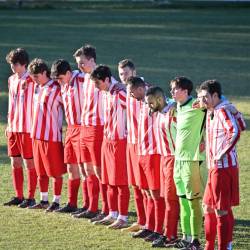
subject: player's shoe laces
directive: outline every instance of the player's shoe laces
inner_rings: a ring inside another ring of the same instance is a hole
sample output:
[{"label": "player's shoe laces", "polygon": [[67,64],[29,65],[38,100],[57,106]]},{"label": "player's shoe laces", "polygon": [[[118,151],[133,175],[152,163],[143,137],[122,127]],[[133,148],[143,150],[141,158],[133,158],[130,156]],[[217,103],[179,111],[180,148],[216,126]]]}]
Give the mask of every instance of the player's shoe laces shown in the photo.
[{"label": "player's shoe laces", "polygon": [[181,250],[203,250],[203,248],[202,248],[200,243],[199,240],[196,239],[194,240],[190,243],[188,243],[190,244],[186,247],[181,248]]},{"label": "player's shoe laces", "polygon": [[72,213],[77,211],[77,207],[76,206],[72,206],[68,203],[67,202],[66,206],[60,208],[56,210],[55,211],[55,212],[60,213]]},{"label": "player's shoe laces", "polygon": [[167,240],[166,236],[160,235],[161,236],[152,242],[152,247],[165,247],[165,244]]},{"label": "player's shoe laces", "polygon": [[121,229],[121,231],[126,233],[133,232],[138,232],[138,231],[143,229],[143,226],[142,226],[136,222],[134,223],[130,226],[126,228]]},{"label": "player's shoe laces", "polygon": [[184,249],[182,248],[186,249],[186,247],[188,247],[190,243],[190,242],[187,241],[183,239],[180,239],[176,241],[172,247],[175,248],[180,249]]},{"label": "player's shoe laces", "polygon": [[108,229],[120,229],[124,228],[128,226],[128,222],[121,219],[117,219],[116,221],[111,224],[112,225],[107,226]]},{"label": "player's shoe laces", "polygon": [[50,202],[46,201],[41,200],[40,203],[38,203],[32,206],[28,207],[28,209],[47,209],[49,207],[49,203]]},{"label": "player's shoe laces", "polygon": [[21,199],[17,197],[12,197],[11,200],[3,204],[5,206],[16,206],[22,203],[24,199],[23,198]]},{"label": "player's shoe laces", "polygon": [[84,208],[80,208],[75,211],[71,213],[72,216],[76,214],[79,214],[84,212],[87,211],[87,207],[82,207]]},{"label": "player's shoe laces", "polygon": [[135,238],[145,238],[152,234],[153,232],[147,229],[143,229],[139,231],[138,232],[132,233],[132,237]]},{"label": "player's shoe laces", "polygon": [[98,213],[98,211],[94,212],[93,212],[89,210],[86,211],[78,214],[72,215],[72,217],[77,218],[83,218],[90,219],[96,217]]},{"label": "player's shoe laces", "polygon": [[35,199],[24,199],[22,203],[18,205],[18,207],[23,208],[27,208],[35,205],[36,203]]},{"label": "player's shoe laces", "polygon": [[116,221],[117,220],[110,215],[109,215],[105,217],[101,220],[93,222],[94,225],[110,225]]},{"label": "player's shoe laces", "polygon": [[46,213],[51,212],[53,212],[57,210],[58,208],[59,210],[59,203],[55,202],[51,202],[53,203],[45,210]]},{"label": "player's shoe laces", "polygon": [[158,238],[162,235],[156,232],[153,232],[153,233],[143,239],[147,242],[152,242],[158,239]]},{"label": "player's shoe laces", "polygon": [[173,248],[176,242],[180,240],[176,238],[174,239],[169,240],[167,239],[165,243],[165,248]]},{"label": "player's shoe laces", "polygon": [[102,212],[100,213],[95,217],[90,219],[89,222],[93,223],[97,221],[103,220],[107,215],[108,214],[106,214]]}]

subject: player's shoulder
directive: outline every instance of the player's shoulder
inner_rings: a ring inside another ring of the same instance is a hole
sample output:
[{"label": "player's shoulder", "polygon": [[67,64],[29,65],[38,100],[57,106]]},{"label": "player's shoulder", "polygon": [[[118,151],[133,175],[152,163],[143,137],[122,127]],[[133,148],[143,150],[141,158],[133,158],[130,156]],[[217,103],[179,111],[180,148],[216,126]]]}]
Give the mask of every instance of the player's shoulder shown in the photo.
[{"label": "player's shoulder", "polygon": [[126,96],[126,86],[124,84],[117,82],[114,84],[114,86],[112,90],[113,93],[118,94],[122,94],[120,95],[125,94]]}]

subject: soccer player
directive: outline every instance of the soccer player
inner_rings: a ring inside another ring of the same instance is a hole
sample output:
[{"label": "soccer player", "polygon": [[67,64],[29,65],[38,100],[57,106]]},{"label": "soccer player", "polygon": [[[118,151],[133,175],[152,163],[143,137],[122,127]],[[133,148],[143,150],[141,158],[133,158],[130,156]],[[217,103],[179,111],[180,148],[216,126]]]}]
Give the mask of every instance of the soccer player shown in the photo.
[{"label": "soccer player", "polygon": [[187,77],[177,77],[170,82],[172,98],[177,102],[177,124],[176,143],[175,156],[174,179],[180,204],[180,217],[183,239],[177,242],[173,247],[184,249],[200,249],[200,243],[199,239],[202,226],[202,213],[200,201],[202,197],[206,182],[206,169],[204,166],[205,157],[204,142],[204,134],[205,112],[200,109],[193,109],[192,104],[196,101],[191,95],[193,84]]},{"label": "soccer player", "polygon": [[124,85],[117,83],[112,83],[110,68],[104,65],[99,65],[91,74],[91,80],[95,83],[96,87],[105,93],[103,101],[104,113],[104,137],[101,150],[102,158],[102,177],[101,181],[108,186],[108,201],[110,210],[108,216],[101,220],[94,223],[97,224],[108,225],[108,228],[115,229],[121,229],[127,226],[129,198],[130,196],[128,185],[126,162],[126,146],[127,142],[126,137],[127,137],[126,122],[126,90]]},{"label": "soccer player", "polygon": [[80,136],[81,116],[82,102],[84,97],[83,94],[83,90],[84,74],[78,71],[72,71],[69,62],[63,59],[59,59],[52,64],[51,71],[51,77],[59,82],[61,86],[61,91],[67,125],[67,129],[65,138],[64,153],[64,163],[67,164],[68,180],[68,201],[67,205],[55,211],[57,212],[66,213],[72,213],[77,211],[77,197],[80,184],[80,174],[82,167],[80,156]]},{"label": "soccer player", "polygon": [[202,106],[208,110],[206,121],[206,145],[207,159],[209,170],[208,180],[203,201],[204,202],[205,222],[206,250],[213,250],[215,246],[216,230],[217,228],[218,244],[218,250],[225,250],[232,249],[232,238],[234,222],[232,207],[239,205],[239,168],[236,149],[236,144],[240,137],[240,131],[245,129],[246,125],[242,116],[239,112],[232,114],[227,108],[227,101],[223,101],[221,98],[222,92],[220,83],[215,80],[209,80],[202,83],[199,90],[199,96]]},{"label": "soccer player", "polygon": [[[138,145],[138,120],[140,112],[140,103],[141,102],[130,96],[129,88],[127,87],[127,133],[127,148],[126,152],[128,179],[128,183],[133,187],[135,204],[137,215],[137,222],[133,223],[130,227],[122,229],[123,232],[134,232],[138,231],[142,229],[146,222],[146,213],[144,204],[146,204],[147,200],[146,194],[143,194],[139,186],[140,181],[139,175],[138,154],[137,149]],[[118,67],[119,76],[122,83],[126,85],[128,78],[132,76],[136,76],[136,71],[134,63],[130,59],[125,59],[119,62]]]},{"label": "soccer player", "polygon": [[[60,86],[59,83],[50,78],[50,71],[45,62],[42,59],[36,58],[28,65],[28,70],[31,76],[38,85],[35,90],[34,97],[34,109],[31,136],[33,140],[33,147],[35,167],[38,176],[41,200],[40,203],[28,208],[35,209],[46,209],[46,212],[53,212],[59,208],[63,180],[62,175],[67,171],[63,161],[62,127],[63,113],[63,105]],[[49,206],[48,197],[48,191],[49,177],[51,177],[53,181],[53,202]]]},{"label": "soccer player", "polygon": [[165,227],[164,234],[152,243],[152,247],[172,247],[176,241],[177,237],[177,232],[179,216],[179,202],[174,181],[173,176],[175,157],[174,158],[175,151],[176,129],[176,124],[175,103],[171,102],[167,103],[165,95],[162,89],[158,87],[152,87],[147,90],[146,95],[146,101],[151,111],[151,113],[156,112],[157,114],[157,125],[159,134],[159,138],[158,143],[160,144],[161,156],[161,171],[160,175],[161,185],[161,196],[165,198],[165,214],[164,225]]},{"label": "soccer player", "polygon": [[[13,185],[15,190],[16,196],[4,204],[6,206],[18,205],[19,207],[24,208],[35,205],[35,201],[34,197],[37,181],[37,177],[34,165],[32,149],[32,141],[30,137],[31,127],[32,102],[35,85],[28,73],[27,68],[29,61],[28,53],[22,48],[18,48],[9,52],[5,59],[9,64],[14,74],[8,79],[9,94],[8,117],[8,125],[6,129],[6,134],[8,142],[8,154],[11,160]],[[27,184],[28,192],[27,199],[24,199],[23,190],[23,184],[24,180],[22,163],[24,163],[27,173]]]},{"label": "soccer player", "polygon": [[[91,81],[90,76],[91,72],[96,68],[96,49],[91,45],[85,45],[76,51],[74,54],[75,59],[80,70],[85,73],[85,76],[83,88],[84,95],[83,102],[81,120],[80,145],[81,149],[81,160],[84,164],[85,171],[87,176],[87,184],[89,199],[89,205],[87,210],[72,216],[76,218],[88,218],[92,222],[103,219],[109,212],[107,197],[107,185],[101,183],[101,147],[103,139],[103,126],[104,122],[103,117],[103,108],[102,103],[103,93],[96,88],[94,83]],[[98,207],[99,189],[102,197],[102,210],[100,214],[98,214]]]},{"label": "soccer player", "polygon": [[148,88],[145,82],[139,77],[129,77],[128,83],[132,97],[133,97],[140,101],[140,114],[138,128],[138,150],[139,160],[140,182],[140,186],[147,194],[146,224],[145,228],[131,235],[135,238],[143,238],[147,241],[154,241],[161,237],[163,230],[163,225],[165,210],[165,203],[163,197],[160,196],[160,162],[161,158],[160,151],[160,145],[157,140],[158,136],[158,131],[156,123],[157,117],[156,113],[151,113],[149,108],[145,101],[145,96],[147,88]]}]

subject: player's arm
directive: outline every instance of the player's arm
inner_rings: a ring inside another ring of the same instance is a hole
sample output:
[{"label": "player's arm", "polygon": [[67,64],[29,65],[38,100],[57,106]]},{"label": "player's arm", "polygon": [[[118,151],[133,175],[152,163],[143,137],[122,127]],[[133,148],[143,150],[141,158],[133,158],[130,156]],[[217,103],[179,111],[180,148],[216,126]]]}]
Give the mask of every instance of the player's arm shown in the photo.
[{"label": "player's arm", "polygon": [[221,160],[224,156],[226,154],[230,151],[231,151],[238,141],[240,137],[240,131],[237,124],[236,120],[232,114],[227,110],[223,108],[219,115],[220,122],[224,125],[223,126],[225,133],[225,141],[224,145],[225,145],[221,152],[218,152],[217,157],[216,155],[215,160]]}]

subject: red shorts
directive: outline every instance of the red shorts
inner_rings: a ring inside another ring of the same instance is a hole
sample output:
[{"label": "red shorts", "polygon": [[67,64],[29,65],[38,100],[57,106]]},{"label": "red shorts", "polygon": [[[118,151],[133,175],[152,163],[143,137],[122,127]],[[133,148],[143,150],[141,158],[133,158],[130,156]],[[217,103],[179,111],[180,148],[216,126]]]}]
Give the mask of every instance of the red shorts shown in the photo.
[{"label": "red shorts", "polygon": [[174,181],[173,175],[174,169],[175,157],[173,156],[161,156],[161,168],[160,166],[161,172],[160,178],[161,184],[161,196],[168,200],[174,200],[178,201],[179,199],[176,193],[176,187]]},{"label": "red shorts", "polygon": [[64,155],[64,163],[67,164],[74,164],[81,163],[80,144],[80,126],[76,126],[69,126],[67,129],[65,138]]},{"label": "red shorts", "polygon": [[214,209],[223,210],[227,210],[234,206],[239,205],[239,171],[238,167],[230,167],[222,169],[216,168],[209,169],[208,179],[203,200],[204,204],[208,205]]},{"label": "red shorts", "polygon": [[160,190],[160,163],[161,155],[157,154],[152,155],[140,156],[139,155],[139,159],[140,179],[140,187],[141,189]]},{"label": "red shorts", "polygon": [[102,182],[103,184],[116,185],[114,186],[121,185],[128,185],[128,181],[126,163],[126,143],[127,145],[126,139],[122,140],[114,141],[106,140],[104,139],[103,141],[101,154],[102,152],[102,162],[101,166]]},{"label": "red shorts", "polygon": [[24,159],[32,159],[33,157],[32,144],[32,140],[30,137],[30,133],[24,133],[12,132],[8,132],[7,136],[8,150],[8,155],[11,157],[21,157]]},{"label": "red shorts", "polygon": [[129,143],[127,145],[126,155],[127,159],[127,163],[128,181],[129,185],[138,186],[140,185],[140,181],[139,166],[138,159],[139,161],[138,152],[137,154],[138,149],[138,145],[137,144],[133,144]]},{"label": "red shorts", "polygon": [[63,161],[63,146],[61,142],[55,142],[38,140],[34,139],[33,142],[34,161],[36,170],[38,176],[42,176],[46,175],[50,177],[57,177],[62,175],[67,172],[67,169]]},{"label": "red shorts", "polygon": [[103,126],[91,126],[85,127],[87,126],[81,127],[80,138],[80,142],[81,158],[81,162],[86,162],[84,163],[90,162],[95,166],[101,166],[101,150],[103,138]]}]

